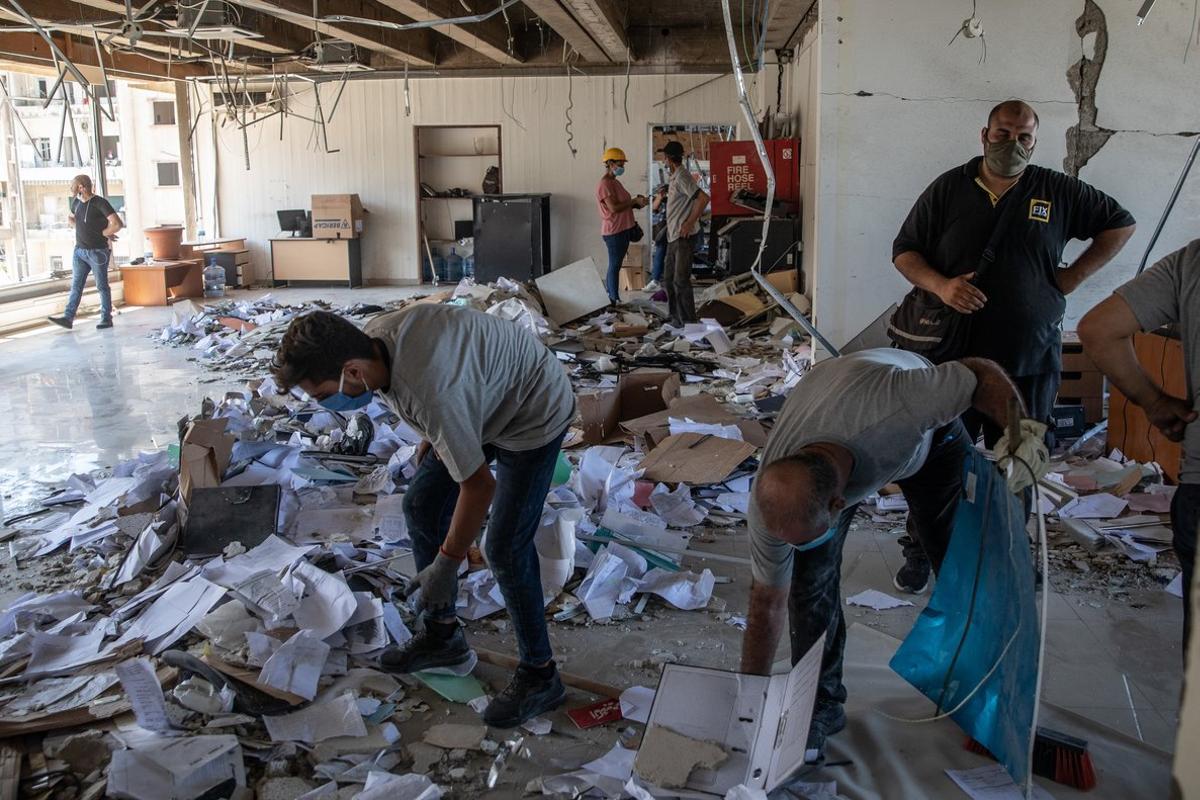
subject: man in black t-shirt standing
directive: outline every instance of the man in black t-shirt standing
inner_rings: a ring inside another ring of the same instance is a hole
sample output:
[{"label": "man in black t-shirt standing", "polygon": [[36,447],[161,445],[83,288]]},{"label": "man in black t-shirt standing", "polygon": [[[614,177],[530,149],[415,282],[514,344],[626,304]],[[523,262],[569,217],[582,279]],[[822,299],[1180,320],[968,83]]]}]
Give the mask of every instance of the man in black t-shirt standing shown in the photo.
[{"label": "man in black t-shirt standing", "polygon": [[47,318],[52,322],[67,329],[71,329],[89,271],[93,274],[101,302],[101,317],[97,329],[112,328],[112,305],[107,273],[111,258],[111,242],[124,224],[109,202],[103,197],[93,194],[93,183],[88,175],[78,175],[71,182],[71,214],[68,220],[75,225],[76,241],[73,257],[73,269],[72,284],[63,316]]},{"label": "man in black t-shirt standing", "polygon": [[[1078,179],[1028,162],[1037,144],[1038,116],[1023,100],[1008,100],[993,108],[979,138],[984,153],[936,178],[916,201],[893,244],[893,263],[909,282],[937,296],[944,304],[969,317],[966,356],[994,359],[1010,374],[1022,395],[1031,418],[1050,423],[1061,372],[1061,326],[1068,294],[1112,259],[1135,231],[1135,219],[1115,200]],[[903,543],[907,562],[893,581],[899,590],[920,594],[928,586],[929,562],[911,535]],[[1019,203],[1008,216],[1002,239],[995,247],[995,259],[981,276],[975,274],[997,221],[1010,203]],[[963,420],[972,439],[982,431],[986,444],[993,447],[1003,430],[969,411]],[[1092,240],[1086,250],[1068,267],[1059,266],[1066,245],[1071,239]]]}]

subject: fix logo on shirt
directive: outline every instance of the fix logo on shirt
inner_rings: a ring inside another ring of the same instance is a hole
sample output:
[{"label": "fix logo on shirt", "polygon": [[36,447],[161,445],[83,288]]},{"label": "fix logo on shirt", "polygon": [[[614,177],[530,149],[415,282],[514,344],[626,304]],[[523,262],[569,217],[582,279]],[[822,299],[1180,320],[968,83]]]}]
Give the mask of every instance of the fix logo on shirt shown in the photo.
[{"label": "fix logo on shirt", "polygon": [[1049,200],[1035,199],[1030,199],[1029,219],[1046,223],[1050,221],[1051,202]]}]

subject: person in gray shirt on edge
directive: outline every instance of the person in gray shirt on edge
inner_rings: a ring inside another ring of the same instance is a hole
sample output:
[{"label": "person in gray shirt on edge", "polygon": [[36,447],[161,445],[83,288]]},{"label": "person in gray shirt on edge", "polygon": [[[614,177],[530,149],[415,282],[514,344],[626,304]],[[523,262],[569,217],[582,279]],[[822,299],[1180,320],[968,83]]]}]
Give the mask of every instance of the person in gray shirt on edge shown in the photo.
[{"label": "person in gray shirt on edge", "polygon": [[840,570],[843,545],[858,503],[888,483],[899,483],[935,570],[939,569],[947,548],[962,482],[964,462],[972,447],[959,416],[972,407],[1003,426],[1010,398],[1024,408],[1015,385],[996,363],[976,357],[934,366],[922,356],[902,350],[881,348],[861,351],[818,363],[790,394],[769,437],[753,487],[748,516],[753,577],[740,671],[765,675],[771,670],[787,607],[793,665],[825,634],[824,656],[807,748],[821,750],[826,738],[845,726],[842,668],[846,635],[840,593]]},{"label": "person in gray shirt on edge", "polygon": [[505,601],[518,641],[520,663],[508,688],[492,699],[482,715],[486,724],[512,728],[565,702],[565,692],[554,663],[545,621],[539,562],[533,542],[564,436],[575,415],[575,397],[567,375],[551,351],[521,326],[474,310],[438,305],[419,305],[373,318],[362,330],[333,313],[316,311],[293,320],[281,342],[272,372],[282,392],[298,386],[330,411],[349,412],[365,407],[375,396],[423,436],[417,455],[418,468],[404,496],[403,505],[418,573],[405,590],[406,597],[419,589],[420,626],[411,641],[383,652],[380,665],[393,672],[410,673],[438,667],[466,668],[473,656],[455,614],[459,570],[491,509],[484,551]]},{"label": "person in gray shirt on edge", "polygon": [[[1096,305],[1081,320],[1077,329],[1086,353],[1123,394],[1144,410],[1150,422],[1170,440],[1183,442],[1183,462],[1171,507],[1173,546],[1182,567],[1184,599],[1184,653],[1186,659],[1191,626],[1191,601],[1200,515],[1200,425],[1193,424],[1200,412],[1200,240],[1196,240],[1168,255],[1141,274],[1115,290],[1114,294]],[[1153,331],[1167,325],[1175,327],[1182,341],[1188,398],[1169,395],[1139,364],[1131,341],[1134,333]]]}]

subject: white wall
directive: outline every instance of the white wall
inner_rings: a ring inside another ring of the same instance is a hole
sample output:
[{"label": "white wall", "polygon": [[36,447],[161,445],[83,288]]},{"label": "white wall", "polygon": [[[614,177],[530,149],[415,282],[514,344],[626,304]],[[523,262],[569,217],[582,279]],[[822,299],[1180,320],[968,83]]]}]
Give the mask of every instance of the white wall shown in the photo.
[{"label": "white wall", "polygon": [[[887,4],[862,0],[822,0],[820,24],[819,188],[816,197],[818,254],[815,308],[818,326],[835,344],[842,344],[904,293],[907,285],[891,265],[891,242],[916,196],[937,175],[979,153],[979,133],[991,105],[1013,96],[1029,100],[1038,111],[1042,122],[1034,163],[1061,170],[1066,150],[1066,131],[1079,117],[1066,74],[1083,49],[1074,22],[1085,9],[1085,0],[1016,0],[978,5],[988,44],[986,63],[979,64],[979,42],[960,39],[946,47],[970,6],[926,0]],[[1069,298],[1066,325],[1071,328],[1084,311],[1132,275],[1194,139],[1169,134],[1200,129],[1195,110],[1200,106],[1200,48],[1194,46],[1187,64],[1182,63],[1193,13],[1191,0],[1159,0],[1147,22],[1138,29],[1134,16],[1137,5],[1121,0],[1100,0],[1109,31],[1107,57],[1096,91],[1099,126],[1118,131],[1080,173],[1081,178],[1117,198],[1139,220],[1138,232],[1117,259]],[[1154,253],[1160,257],[1200,234],[1200,168],[1196,169]],[[1066,252],[1069,259],[1082,248],[1077,243]]]},{"label": "white wall", "polygon": [[[278,234],[276,209],[308,207],[310,194],[357,192],[369,212],[363,250],[365,280],[373,282],[411,282],[418,279],[414,125],[501,124],[504,192],[551,192],[553,266],[591,255],[602,268],[606,261],[593,192],[602,172],[600,157],[606,145],[623,147],[630,159],[623,183],[633,193],[646,191],[650,124],[659,123],[740,122],[733,81],[730,76],[655,108],[655,103],[713,78],[709,75],[631,77],[628,124],[623,107],[625,77],[574,78],[561,77],[421,79],[411,81],[412,116],[405,116],[402,80],[368,80],[348,83],[327,134],[333,154],[322,153],[311,123],[289,117],[281,142],[278,117],[249,129],[250,171],[245,170],[240,131],[231,124],[218,130],[217,165],[221,235],[249,237],[260,277],[269,261],[268,239]],[[299,87],[292,109],[311,117],[313,96]],[[572,103],[575,158],[569,151],[564,127],[569,92]],[[202,183],[212,171],[212,153],[203,146],[198,154]],[[337,85],[324,88],[321,101],[328,114]]]}]

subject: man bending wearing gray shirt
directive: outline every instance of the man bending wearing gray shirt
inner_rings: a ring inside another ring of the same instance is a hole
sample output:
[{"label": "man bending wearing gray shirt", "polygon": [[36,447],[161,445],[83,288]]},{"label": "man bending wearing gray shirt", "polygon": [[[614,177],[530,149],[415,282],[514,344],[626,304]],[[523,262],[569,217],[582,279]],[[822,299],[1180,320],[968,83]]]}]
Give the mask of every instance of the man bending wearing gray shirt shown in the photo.
[{"label": "man bending wearing gray shirt", "polygon": [[420,589],[421,626],[406,644],[383,651],[381,666],[400,673],[467,665],[472,655],[455,613],[459,569],[491,509],[484,550],[512,620],[521,661],[509,686],[489,703],[482,716],[487,725],[512,728],[563,703],[566,695],[552,657],[545,621],[539,562],[534,540],[564,434],[575,415],[574,393],[561,364],[545,346],[521,326],[474,310],[438,305],[420,305],[374,318],[363,331],[335,314],[317,311],[293,320],[282,341],[273,373],[282,391],[297,385],[332,412],[350,412],[368,405],[374,395],[422,435],[417,470],[402,501],[418,572],[406,593]]},{"label": "man bending wearing gray shirt", "polygon": [[815,366],[789,395],[763,453],[748,512],[753,580],[741,664],[743,673],[768,674],[781,633],[787,604],[793,665],[825,634],[824,653],[808,748],[822,749],[826,737],[844,728],[846,690],[842,682],[845,627],[840,597],[840,570],[843,545],[858,503],[888,483],[899,483],[935,571],[939,569],[947,548],[961,487],[965,459],[971,446],[958,416],[972,407],[1003,426],[1010,398],[1020,400],[1015,386],[998,365],[986,359],[970,358],[934,366],[922,356],[896,349],[871,349],[828,360]]},{"label": "man bending wearing gray shirt", "polygon": [[[1197,530],[1200,525],[1200,425],[1193,424],[1200,411],[1200,240],[1195,240],[1166,257],[1118,289],[1084,316],[1077,329],[1087,354],[1128,399],[1144,410],[1150,422],[1172,441],[1183,441],[1183,460],[1179,483],[1171,504],[1173,544],[1183,572],[1184,606],[1184,651],[1186,657],[1191,624],[1191,595],[1197,548]],[[1139,364],[1131,341],[1134,333],[1153,331],[1169,325],[1182,340],[1188,397],[1175,397],[1167,393]]]}]

